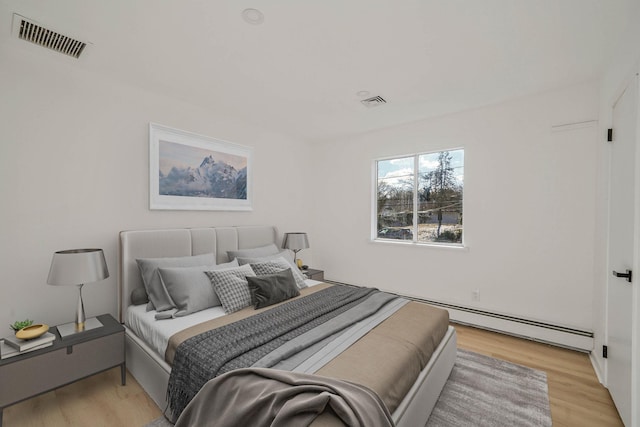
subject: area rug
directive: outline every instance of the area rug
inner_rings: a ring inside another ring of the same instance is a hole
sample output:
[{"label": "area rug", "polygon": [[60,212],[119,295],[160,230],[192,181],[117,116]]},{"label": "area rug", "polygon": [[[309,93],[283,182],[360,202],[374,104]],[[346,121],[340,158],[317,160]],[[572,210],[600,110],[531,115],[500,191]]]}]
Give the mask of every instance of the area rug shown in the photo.
[{"label": "area rug", "polygon": [[[552,425],[550,413],[546,375],[544,372],[463,350],[458,349],[455,365],[430,417],[426,427],[461,427],[465,426],[486,427],[516,426],[521,427],[547,427]],[[173,426],[161,416],[144,427],[169,427]]]},{"label": "area rug", "polygon": [[552,426],[546,375],[544,372],[463,350],[458,349],[456,363],[428,421],[427,427],[440,427],[463,426],[486,427],[513,426],[525,427]]}]

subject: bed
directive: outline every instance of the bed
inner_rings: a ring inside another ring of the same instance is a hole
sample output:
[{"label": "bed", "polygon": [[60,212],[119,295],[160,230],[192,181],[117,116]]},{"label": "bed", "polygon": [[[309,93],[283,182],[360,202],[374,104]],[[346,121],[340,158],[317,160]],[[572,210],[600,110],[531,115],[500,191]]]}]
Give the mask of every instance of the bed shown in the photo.
[{"label": "bed", "polygon": [[[218,307],[209,308],[186,316],[168,320],[155,320],[155,312],[132,304],[132,295],[144,287],[136,260],[172,257],[188,257],[212,253],[217,264],[231,262],[226,252],[261,247],[274,243],[279,246],[279,233],[274,226],[239,226],[152,230],[133,230],[120,232],[119,296],[119,317],[126,329],[126,361],[128,369],[149,395],[162,410],[167,409],[167,393],[172,367],[166,360],[172,360],[167,349],[171,340],[187,329],[196,329],[204,322],[228,324],[233,316],[243,318],[251,308],[227,315]],[[425,424],[450,373],[456,358],[456,339],[455,330],[447,325],[441,340],[434,344],[431,356],[415,374],[400,396],[396,396],[393,404],[386,401],[391,398],[382,394],[394,394],[387,385],[381,386],[372,379],[372,384],[363,384],[376,391],[389,407],[393,421],[398,426],[419,426]],[[316,374],[339,379],[359,370],[350,368],[353,357],[360,358],[367,353],[376,353],[367,348],[367,341],[379,331],[383,334],[403,312],[406,317],[403,321],[414,322],[411,327],[403,328],[409,334],[420,328],[422,310],[441,310],[436,308],[426,308],[423,303],[407,302],[398,311],[375,327],[373,332],[369,333],[333,360],[319,369]],[[331,285],[307,280],[308,289],[302,289],[300,298],[326,291]],[[403,366],[391,367],[398,372],[405,370]],[[366,361],[360,359],[357,365],[366,367]],[[358,382],[357,373],[355,378],[349,377],[344,379]],[[366,373],[361,382],[371,381]],[[156,324],[163,324],[159,330],[153,329]],[[396,358],[382,355],[388,359]]]}]

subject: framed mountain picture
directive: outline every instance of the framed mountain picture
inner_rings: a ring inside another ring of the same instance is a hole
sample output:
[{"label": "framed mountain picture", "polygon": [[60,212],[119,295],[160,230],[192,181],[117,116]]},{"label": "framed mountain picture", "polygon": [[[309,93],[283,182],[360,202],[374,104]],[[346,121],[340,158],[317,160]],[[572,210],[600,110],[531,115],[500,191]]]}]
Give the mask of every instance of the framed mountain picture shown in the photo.
[{"label": "framed mountain picture", "polygon": [[251,162],[252,152],[251,148],[204,136],[156,124],[150,123],[149,133],[150,137],[150,209],[177,210],[252,210]]}]

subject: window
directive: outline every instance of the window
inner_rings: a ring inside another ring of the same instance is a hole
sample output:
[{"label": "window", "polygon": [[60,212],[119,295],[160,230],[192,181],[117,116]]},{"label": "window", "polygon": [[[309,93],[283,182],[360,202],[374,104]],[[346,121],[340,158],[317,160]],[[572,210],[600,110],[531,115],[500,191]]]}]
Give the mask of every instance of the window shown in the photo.
[{"label": "window", "polygon": [[376,195],[375,212],[376,230],[375,239],[406,240],[421,243],[452,244],[462,244],[463,222],[464,149],[443,151],[375,161],[376,180],[375,187]]}]

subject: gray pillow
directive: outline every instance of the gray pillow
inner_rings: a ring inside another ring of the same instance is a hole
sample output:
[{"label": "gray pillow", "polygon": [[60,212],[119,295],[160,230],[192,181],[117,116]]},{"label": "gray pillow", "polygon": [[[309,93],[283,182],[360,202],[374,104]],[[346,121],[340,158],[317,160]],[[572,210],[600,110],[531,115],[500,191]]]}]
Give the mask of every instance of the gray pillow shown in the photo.
[{"label": "gray pillow", "polygon": [[131,293],[131,301],[133,305],[140,305],[145,304],[149,302],[148,296],[144,288],[135,288]]},{"label": "gray pillow", "polygon": [[251,305],[251,297],[246,276],[256,276],[250,265],[245,265],[237,268],[215,271],[206,271],[205,273],[209,278],[213,287],[221,302],[221,304],[226,313],[231,313]]},{"label": "gray pillow", "polygon": [[145,289],[149,297],[150,303],[147,307],[147,311],[154,309],[158,311],[164,311],[174,308],[174,304],[162,282],[158,273],[158,268],[185,267],[215,265],[215,257],[213,253],[194,256],[159,258],[136,259],[141,274]]},{"label": "gray pillow", "polygon": [[251,277],[247,277],[248,284],[251,295],[251,302],[256,309],[272,305],[300,295],[300,294],[293,275],[291,269],[286,269],[274,274]]},{"label": "gray pillow", "polygon": [[[264,275],[273,274],[287,269],[291,269],[293,275],[296,283],[299,289],[307,288],[304,277],[297,267],[294,268],[284,259],[280,257],[271,260],[260,262],[252,262],[250,265],[257,276]],[[239,260],[240,264],[242,264],[241,258]]]},{"label": "gray pillow", "polygon": [[248,257],[249,256],[243,257],[236,257],[240,265],[268,261],[282,258],[293,268],[298,269],[298,268],[293,259],[292,251],[287,250],[283,250],[275,254],[273,254],[257,257],[258,256]]},{"label": "gray pillow", "polygon": [[167,290],[177,310],[174,314],[175,317],[183,316],[209,308],[222,305],[213,288],[209,278],[204,271],[223,270],[221,269],[240,267],[235,260],[228,263],[216,265],[176,268],[159,268],[158,270],[163,284]]},{"label": "gray pillow", "polygon": [[248,249],[242,249],[227,251],[227,254],[230,260],[232,260],[238,257],[259,257],[276,254],[280,252],[280,250],[275,244],[271,243],[271,244],[260,247]]}]

